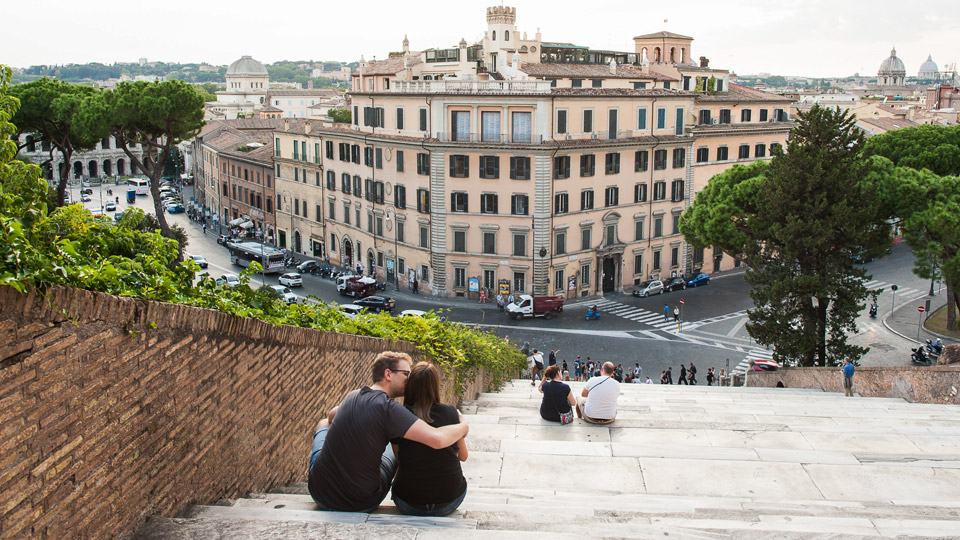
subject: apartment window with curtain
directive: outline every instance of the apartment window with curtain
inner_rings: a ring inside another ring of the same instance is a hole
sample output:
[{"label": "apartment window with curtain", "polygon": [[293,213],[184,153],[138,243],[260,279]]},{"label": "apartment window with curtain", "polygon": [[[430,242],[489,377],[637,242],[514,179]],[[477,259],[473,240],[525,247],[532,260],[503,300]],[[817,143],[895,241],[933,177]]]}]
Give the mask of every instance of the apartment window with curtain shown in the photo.
[{"label": "apartment window with curtain", "polygon": [[325,141],[325,150],[327,159],[334,159],[334,145],[333,141]]},{"label": "apartment window with curtain", "polygon": [[528,215],[529,205],[529,197],[525,194],[514,194],[511,198],[511,215]]},{"label": "apartment window with curtain", "polygon": [[406,191],[405,186],[398,185],[394,187],[394,198],[395,196],[394,204],[395,208],[400,209],[406,209]]},{"label": "apartment window with curtain", "polygon": [[451,115],[451,141],[470,141],[470,112],[466,111],[453,111]]},{"label": "apartment window with curtain", "polygon": [[529,112],[512,112],[512,141],[515,143],[528,143],[532,141],[532,114]]},{"label": "apartment window with curtain", "polygon": [[610,186],[605,189],[605,207],[617,206],[619,203],[619,188],[616,186]]},{"label": "apartment window with curtain", "polygon": [[482,193],[480,197],[480,212],[486,214],[498,214],[498,198],[496,193]]},{"label": "apartment window with curtain", "polygon": [[581,191],[581,210],[589,210],[594,208],[594,193],[592,189],[586,189]]},{"label": "apartment window with curtain", "polygon": [[671,200],[674,202],[678,202],[684,200],[684,187],[683,180],[677,179],[672,182],[671,194],[672,194]]},{"label": "apartment window with curtain", "polygon": [[465,213],[468,212],[468,194],[465,192],[453,192],[451,195],[451,212]]},{"label": "apartment window with curtain", "polygon": [[417,173],[420,175],[430,175],[430,162],[428,153],[417,153]]},{"label": "apartment window with curtain", "polygon": [[564,192],[562,193],[558,193],[554,195],[554,214],[566,214],[569,210],[569,198],[568,193]]},{"label": "apartment window with curtain", "polygon": [[741,110],[741,122],[751,122],[752,110],[750,109],[745,109]]},{"label": "apartment window with curtain", "polygon": [[350,195],[352,191],[351,186],[351,176],[347,173],[343,173],[341,177],[341,190],[345,195]]},{"label": "apartment window with curtain", "polygon": [[647,202],[647,191],[648,187],[646,183],[637,183],[635,186],[635,203]]},{"label": "apartment window with curtain", "polygon": [[491,142],[499,142],[501,135],[501,119],[500,112],[492,111],[483,111],[481,114],[481,137],[482,141]]}]

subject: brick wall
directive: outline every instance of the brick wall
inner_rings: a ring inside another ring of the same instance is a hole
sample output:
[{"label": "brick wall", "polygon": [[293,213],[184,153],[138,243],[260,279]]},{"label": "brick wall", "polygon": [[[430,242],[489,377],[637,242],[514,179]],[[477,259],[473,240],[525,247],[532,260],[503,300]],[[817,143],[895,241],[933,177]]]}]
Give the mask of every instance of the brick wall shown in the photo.
[{"label": "brick wall", "polygon": [[[149,514],[173,515],[191,503],[208,503],[303,480],[312,432],[322,413],[340,401],[347,392],[369,382],[371,361],[378,350],[400,350],[419,358],[413,344],[267,324],[210,310],[117,297],[69,288],[51,287],[45,299],[0,286],[0,538],[112,538],[129,536]],[[465,397],[469,400],[483,385],[482,373]]]},{"label": "brick wall", "polygon": [[[855,371],[853,386],[854,392],[862,396],[901,398],[909,402],[948,404],[960,404],[960,365],[944,366],[858,367]],[[747,371],[745,386],[776,387],[779,383],[788,388],[811,388],[834,392],[842,392],[842,378],[839,367],[824,368],[786,368],[771,372]]]}]

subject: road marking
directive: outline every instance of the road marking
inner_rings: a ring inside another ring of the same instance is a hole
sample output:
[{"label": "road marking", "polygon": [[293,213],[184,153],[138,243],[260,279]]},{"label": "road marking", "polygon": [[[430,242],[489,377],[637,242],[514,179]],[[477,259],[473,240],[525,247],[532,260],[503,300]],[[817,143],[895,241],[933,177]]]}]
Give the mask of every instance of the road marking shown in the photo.
[{"label": "road marking", "polygon": [[749,318],[745,316],[739,321],[734,325],[733,329],[728,332],[727,335],[729,337],[734,337],[745,325],[749,319]]},{"label": "road marking", "polygon": [[744,359],[731,370],[731,373],[744,373],[750,369],[751,360],[756,360],[761,359],[768,360],[772,359],[773,352],[771,350],[754,348],[750,350]]}]

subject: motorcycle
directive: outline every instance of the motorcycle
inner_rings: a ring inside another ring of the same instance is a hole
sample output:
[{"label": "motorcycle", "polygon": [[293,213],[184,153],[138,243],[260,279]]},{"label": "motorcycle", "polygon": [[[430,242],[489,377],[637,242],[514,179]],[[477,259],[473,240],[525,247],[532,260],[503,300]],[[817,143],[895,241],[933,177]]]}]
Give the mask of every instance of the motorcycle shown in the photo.
[{"label": "motorcycle", "polygon": [[929,339],[926,340],[925,351],[928,356],[938,357],[942,354],[943,350],[943,346],[941,340],[938,338],[934,343]]},{"label": "motorcycle", "polygon": [[107,189],[107,195],[109,196],[113,196],[112,189]]},{"label": "motorcycle", "polygon": [[595,304],[588,309],[588,311],[585,316],[585,320],[592,320],[600,318],[600,314]]},{"label": "motorcycle", "polygon": [[382,291],[386,290],[386,282],[380,282],[378,281],[375,286],[377,290]]},{"label": "motorcycle", "polygon": [[331,265],[325,264],[318,271],[318,275],[321,277],[330,277],[332,270],[330,266]]},{"label": "motorcycle", "polygon": [[869,312],[869,316],[872,318],[876,318],[877,316],[878,311],[878,307],[876,303],[874,303],[870,305]]},{"label": "motorcycle", "polygon": [[924,351],[922,347],[916,348],[911,348],[912,353],[911,356],[911,360],[914,365],[926,366],[930,366],[932,362],[930,358]]}]

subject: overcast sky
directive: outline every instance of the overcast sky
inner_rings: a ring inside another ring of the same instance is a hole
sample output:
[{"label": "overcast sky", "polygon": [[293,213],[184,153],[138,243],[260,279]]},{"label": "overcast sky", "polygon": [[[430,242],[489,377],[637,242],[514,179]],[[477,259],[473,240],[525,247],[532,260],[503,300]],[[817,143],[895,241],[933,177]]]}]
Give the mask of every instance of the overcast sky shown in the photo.
[{"label": "overcast sky", "polygon": [[[409,35],[412,50],[454,46],[462,37],[471,43],[481,38],[486,27],[485,8],[500,2],[469,0],[424,0],[417,2],[362,0],[357,2],[289,0],[269,2],[245,0],[168,0],[149,2],[126,0],[37,0],[8,7],[0,63],[21,67],[40,64],[136,62],[142,56],[151,61],[229,63],[246,54],[268,64],[280,60],[357,60],[362,53],[366,58],[385,58],[388,52],[400,49],[404,33]],[[875,74],[894,45],[909,75],[915,75],[929,53],[941,68],[960,59],[960,10],[956,0],[928,0],[922,3],[885,0],[688,0],[658,3],[632,0],[519,1],[505,3],[517,8],[517,29],[532,36],[539,26],[544,40],[571,42],[593,48],[633,51],[632,36],[666,30],[694,37],[692,57],[708,56],[712,67],[730,69],[740,74],[766,73],[815,77]]]}]

